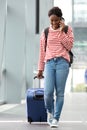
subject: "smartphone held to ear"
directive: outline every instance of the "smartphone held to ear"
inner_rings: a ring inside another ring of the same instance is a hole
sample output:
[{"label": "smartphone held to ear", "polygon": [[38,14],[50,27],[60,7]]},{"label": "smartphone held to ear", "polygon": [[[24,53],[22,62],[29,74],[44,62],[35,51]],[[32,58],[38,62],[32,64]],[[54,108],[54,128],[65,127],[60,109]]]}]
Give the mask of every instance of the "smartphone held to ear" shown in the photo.
[{"label": "smartphone held to ear", "polygon": [[62,16],[60,22],[60,26],[62,29],[65,25],[65,20]]},{"label": "smartphone held to ear", "polygon": [[62,19],[60,20],[65,22],[65,20],[62,16],[61,18]]}]

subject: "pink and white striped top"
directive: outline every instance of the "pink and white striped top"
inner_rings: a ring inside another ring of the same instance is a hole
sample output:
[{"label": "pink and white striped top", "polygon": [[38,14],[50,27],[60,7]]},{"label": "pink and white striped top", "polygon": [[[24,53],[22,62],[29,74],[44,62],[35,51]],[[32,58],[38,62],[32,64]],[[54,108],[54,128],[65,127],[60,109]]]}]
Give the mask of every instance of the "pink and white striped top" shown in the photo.
[{"label": "pink and white striped top", "polygon": [[45,39],[44,30],[41,34],[40,39],[40,46],[39,59],[38,66],[38,70],[44,70],[44,65],[46,61],[55,57],[63,57],[67,60],[70,61],[69,55],[67,50],[71,50],[71,49],[73,46],[74,38],[72,30],[72,29],[69,25],[67,34],[61,31],[59,30],[61,29],[53,30],[52,27],[49,27],[49,31],[47,41],[46,53],[45,50]]}]

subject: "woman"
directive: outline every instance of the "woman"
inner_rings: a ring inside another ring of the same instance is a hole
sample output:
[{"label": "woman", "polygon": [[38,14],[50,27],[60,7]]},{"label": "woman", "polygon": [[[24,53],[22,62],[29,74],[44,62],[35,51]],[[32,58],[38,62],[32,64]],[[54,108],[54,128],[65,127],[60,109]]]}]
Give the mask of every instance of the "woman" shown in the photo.
[{"label": "woman", "polygon": [[[64,21],[61,20],[62,16],[62,12],[60,8],[58,7],[53,7],[53,8],[49,10],[48,14],[50,22],[49,31],[47,41],[46,52],[44,51],[45,43],[45,37],[44,30],[42,33],[40,39],[40,51],[38,67],[38,72],[37,76],[38,78],[42,78],[44,71],[44,96],[45,106],[47,110],[47,120],[48,124],[52,127],[58,127],[58,123],[61,113],[64,102],[64,94],[66,82],[69,71],[69,65],[70,59],[68,51],[72,49],[74,39],[72,29],[69,25],[67,33],[64,32],[65,26],[65,25]],[[54,99],[55,96],[55,101]]]}]

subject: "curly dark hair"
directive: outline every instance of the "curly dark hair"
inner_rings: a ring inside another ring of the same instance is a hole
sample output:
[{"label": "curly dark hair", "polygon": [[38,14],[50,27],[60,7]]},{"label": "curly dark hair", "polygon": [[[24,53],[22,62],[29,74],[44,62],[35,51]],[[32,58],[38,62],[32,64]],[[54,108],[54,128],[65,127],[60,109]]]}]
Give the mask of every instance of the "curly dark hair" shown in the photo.
[{"label": "curly dark hair", "polygon": [[48,13],[48,15],[49,17],[54,14],[55,15],[59,17],[62,17],[62,10],[58,7],[54,7],[50,9]]}]

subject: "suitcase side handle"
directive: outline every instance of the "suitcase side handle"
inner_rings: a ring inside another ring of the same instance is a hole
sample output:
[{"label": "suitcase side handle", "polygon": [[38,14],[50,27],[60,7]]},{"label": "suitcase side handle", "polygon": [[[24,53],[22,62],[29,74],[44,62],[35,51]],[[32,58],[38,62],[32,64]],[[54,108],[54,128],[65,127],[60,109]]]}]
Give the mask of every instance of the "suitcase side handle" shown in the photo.
[{"label": "suitcase side handle", "polygon": [[33,98],[37,100],[42,100],[44,98],[44,94],[43,90],[36,90],[34,93],[34,94]]}]

